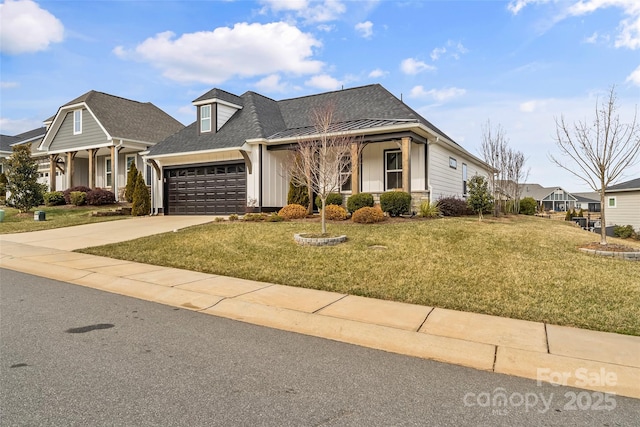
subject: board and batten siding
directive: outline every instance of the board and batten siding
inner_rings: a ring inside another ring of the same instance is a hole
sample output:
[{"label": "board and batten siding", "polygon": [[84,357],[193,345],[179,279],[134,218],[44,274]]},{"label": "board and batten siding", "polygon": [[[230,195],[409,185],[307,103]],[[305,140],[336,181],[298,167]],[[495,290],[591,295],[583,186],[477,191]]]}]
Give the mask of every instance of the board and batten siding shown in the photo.
[{"label": "board and batten siding", "polygon": [[[614,192],[605,194],[605,211],[606,225],[609,226],[617,225],[621,226],[630,225],[637,231],[640,231],[640,191],[632,191],[628,192]],[[608,199],[615,196],[616,202],[616,207],[614,208],[608,206]]]},{"label": "board and batten siding", "polygon": [[72,151],[76,149],[108,142],[107,136],[96,121],[90,112],[86,108],[82,110],[82,133],[75,135],[73,134],[74,112],[72,111],[67,112],[63,121],[52,141],[49,148],[50,151],[67,150]]},{"label": "board and batten siding", "polygon": [[[459,153],[455,153],[440,145],[434,144],[429,145],[429,182],[432,192],[431,199],[436,200],[443,197],[463,197],[463,163],[467,165],[467,182],[475,175],[479,175],[487,177],[487,171],[475,162]],[[450,158],[455,159],[457,164],[455,169],[450,166]]]},{"label": "board and batten siding", "polygon": [[[381,143],[371,143],[364,147],[361,154],[362,164],[361,171],[362,187],[361,191],[371,193],[380,193],[385,191],[385,157],[384,152],[390,150],[400,150],[400,146],[394,142],[383,142]],[[425,157],[424,152],[425,148],[424,144],[412,144],[411,151],[411,191],[425,191]]]},{"label": "board and batten siding", "polygon": [[[281,207],[287,205],[287,198],[289,183],[289,178],[286,172],[286,164],[289,152],[285,150],[279,151],[269,151],[265,149],[263,152],[262,172],[263,186],[263,193],[262,206],[267,207]],[[254,188],[254,192],[248,192],[248,197],[259,200],[258,194],[259,188]]]}]

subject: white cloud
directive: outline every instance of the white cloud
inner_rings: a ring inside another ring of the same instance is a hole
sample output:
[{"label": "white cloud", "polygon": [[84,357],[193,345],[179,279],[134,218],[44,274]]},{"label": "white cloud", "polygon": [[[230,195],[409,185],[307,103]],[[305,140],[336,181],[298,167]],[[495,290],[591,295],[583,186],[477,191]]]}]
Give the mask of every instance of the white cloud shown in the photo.
[{"label": "white cloud", "polygon": [[438,48],[434,48],[431,53],[430,56],[433,61],[435,61],[439,59],[442,54],[446,53],[447,49],[444,47],[440,47]]},{"label": "white cloud", "polygon": [[334,90],[340,89],[342,85],[342,82],[326,74],[323,74],[314,76],[305,82],[305,85],[316,88],[329,91]]},{"label": "white cloud", "polygon": [[371,71],[368,76],[371,78],[378,78],[385,77],[387,74],[388,76],[388,71],[385,71],[381,69],[378,68]]},{"label": "white cloud", "polygon": [[181,82],[198,82],[208,84],[219,84],[233,77],[250,77],[268,75],[281,72],[299,75],[319,73],[324,64],[320,61],[312,59],[314,47],[320,47],[321,43],[310,34],[301,32],[297,27],[283,22],[264,24],[237,23],[233,28],[220,27],[215,30],[184,34],[177,38],[173,32],[163,32],[147,39],[132,50],[127,50],[118,45],[112,52],[123,59],[131,59],[147,62],[162,70],[164,77]]},{"label": "white cloud", "polygon": [[281,81],[281,77],[277,74],[273,74],[268,76],[267,76],[257,82],[255,85],[260,91],[269,93],[280,92],[286,92],[288,88],[287,84]]},{"label": "white cloud", "polygon": [[321,24],[316,27],[319,31],[328,32],[330,32],[334,30],[335,26],[333,25],[323,24]]},{"label": "white cloud", "polygon": [[595,44],[597,41],[599,37],[599,36],[598,32],[594,32],[590,37],[586,37],[584,40],[585,43],[590,44]]},{"label": "white cloud", "polygon": [[9,54],[31,53],[48,49],[50,44],[62,42],[64,35],[64,26],[54,15],[43,9],[36,3],[30,0],[17,1],[7,0],[4,4],[0,4],[0,40],[0,51]]},{"label": "white cloud", "polygon": [[639,66],[627,77],[626,82],[629,82],[637,86],[640,86],[640,66]]},{"label": "white cloud", "polygon": [[466,90],[464,89],[454,87],[439,89],[435,89],[425,90],[421,84],[412,88],[409,95],[412,98],[431,98],[439,102],[443,102],[448,100],[462,96],[466,93]]},{"label": "white cloud", "polygon": [[364,38],[371,38],[373,34],[373,24],[370,20],[365,22],[357,23],[355,26],[355,30]]},{"label": "white cloud", "polygon": [[346,11],[346,7],[341,1],[337,0],[311,1],[303,0],[262,0],[261,2],[264,6],[261,12],[265,13],[270,10],[275,13],[293,13],[296,17],[301,18],[307,23],[329,22],[337,19]]},{"label": "white cloud", "polygon": [[417,60],[413,58],[407,58],[401,62],[400,69],[401,67],[402,72],[406,74],[413,75],[420,73],[424,71],[432,71],[436,69],[436,67]]},{"label": "white cloud", "polygon": [[[614,44],[616,48],[624,47],[634,50],[640,48],[640,1],[636,0],[571,0],[559,15],[549,21],[553,24],[572,16],[581,16],[595,12],[601,9],[612,8],[620,8],[625,16],[619,23],[619,33]],[[531,4],[540,4],[549,2],[549,0],[512,0],[507,7],[514,15],[518,14],[522,9]]]},{"label": "white cloud", "polygon": [[0,88],[5,89],[10,89],[19,87],[21,85],[17,82],[11,81],[0,81]]},{"label": "white cloud", "polygon": [[7,135],[16,135],[42,126],[42,120],[26,119],[13,119],[4,117],[0,117],[0,133]]},{"label": "white cloud", "polygon": [[547,104],[547,102],[543,100],[529,100],[531,101],[522,102],[519,106],[519,110],[522,112],[528,113],[532,113],[538,111]]}]

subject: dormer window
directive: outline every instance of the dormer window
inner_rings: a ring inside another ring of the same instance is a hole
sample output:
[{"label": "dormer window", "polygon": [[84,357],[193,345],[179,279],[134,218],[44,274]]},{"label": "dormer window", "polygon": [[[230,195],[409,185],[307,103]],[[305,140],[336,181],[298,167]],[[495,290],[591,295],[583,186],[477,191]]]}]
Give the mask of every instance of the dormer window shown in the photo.
[{"label": "dormer window", "polygon": [[77,135],[82,133],[82,109],[78,109],[80,110],[74,110],[73,115],[73,135]]},{"label": "dormer window", "polygon": [[200,108],[200,133],[211,132],[211,105],[202,105]]}]

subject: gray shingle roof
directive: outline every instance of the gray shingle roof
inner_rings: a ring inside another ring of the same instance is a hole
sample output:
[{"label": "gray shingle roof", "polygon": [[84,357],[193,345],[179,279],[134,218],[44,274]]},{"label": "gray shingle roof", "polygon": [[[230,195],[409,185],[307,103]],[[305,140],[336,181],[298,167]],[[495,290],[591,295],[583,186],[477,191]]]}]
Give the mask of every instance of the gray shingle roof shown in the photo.
[{"label": "gray shingle roof", "polygon": [[437,133],[451,140],[449,137],[385,89],[378,84],[277,101],[253,92],[246,92],[234,102],[224,96],[235,96],[216,88],[199,97],[193,102],[216,98],[225,100],[242,106],[218,132],[199,135],[196,122],[151,148],[150,155],[170,154],[225,148],[240,147],[247,139],[262,138],[270,139],[308,135],[315,129],[311,113],[316,109],[331,105],[334,109],[334,121],[337,129],[365,129],[409,122],[420,123]]},{"label": "gray shingle roof", "polygon": [[199,97],[192,102],[204,101],[214,99],[219,99],[233,104],[243,106],[243,101],[241,97],[220,89],[215,88]]},{"label": "gray shingle roof", "polygon": [[0,134],[0,151],[5,152],[12,152],[12,148],[11,145],[19,141],[19,139],[15,136],[6,135]]},{"label": "gray shingle roof", "polygon": [[20,143],[33,140],[39,138],[44,137],[44,136],[46,132],[46,128],[45,127],[42,127],[34,129],[21,133],[21,134],[15,136],[19,140],[15,142]]},{"label": "gray shingle roof", "polygon": [[620,183],[606,188],[605,192],[612,192],[625,191],[640,190],[640,177],[632,180]]},{"label": "gray shingle roof", "polygon": [[63,107],[85,102],[105,129],[112,137],[153,143],[161,141],[185,127],[181,123],[151,103],[143,103],[92,90],[65,104]]}]

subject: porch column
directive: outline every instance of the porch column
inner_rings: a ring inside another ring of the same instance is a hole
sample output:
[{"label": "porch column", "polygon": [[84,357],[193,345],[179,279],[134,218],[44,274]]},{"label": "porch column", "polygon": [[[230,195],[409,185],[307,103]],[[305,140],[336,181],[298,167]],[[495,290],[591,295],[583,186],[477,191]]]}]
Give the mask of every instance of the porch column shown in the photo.
[{"label": "porch column", "polygon": [[51,154],[50,157],[49,179],[49,187],[51,192],[56,191],[56,169],[58,157],[59,157],[58,154]]},{"label": "porch column", "polygon": [[410,193],[411,191],[410,185],[411,183],[411,146],[412,142],[410,137],[402,137],[402,178],[403,191]]},{"label": "porch column", "polygon": [[[111,146],[110,149],[111,170],[111,182],[110,184],[106,182],[105,181],[105,186],[110,186],[115,195],[117,202],[117,195],[114,190],[114,167],[116,155],[116,150],[115,146]],[[105,173],[106,175],[106,170]]]},{"label": "porch column", "polygon": [[359,157],[360,153],[358,144],[352,142],[351,147],[351,176],[352,174],[351,180],[352,194],[359,194],[360,190],[359,167],[360,161]]},{"label": "porch column", "polygon": [[95,169],[96,171],[95,157],[97,153],[97,149],[88,149],[89,157],[89,187],[93,189],[95,188]]},{"label": "porch column", "polygon": [[69,188],[73,187],[74,162],[74,159],[77,153],[78,152],[68,152],[67,155],[67,165],[66,169],[67,177],[67,188]]}]

